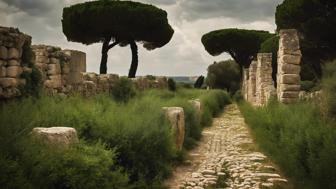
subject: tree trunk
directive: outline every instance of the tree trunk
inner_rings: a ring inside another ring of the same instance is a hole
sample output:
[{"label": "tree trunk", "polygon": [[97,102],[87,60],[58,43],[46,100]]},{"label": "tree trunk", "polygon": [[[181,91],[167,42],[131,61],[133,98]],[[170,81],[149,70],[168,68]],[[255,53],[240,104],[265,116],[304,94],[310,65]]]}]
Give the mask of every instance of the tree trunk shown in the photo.
[{"label": "tree trunk", "polygon": [[131,41],[130,43],[130,47],[132,52],[132,60],[128,76],[130,78],[135,78],[137,69],[138,67],[138,48],[135,41]]},{"label": "tree trunk", "polygon": [[104,42],[103,43],[102,49],[101,54],[102,52],[100,67],[100,74],[106,74],[107,72],[107,66],[108,52],[109,48],[108,48],[110,40],[112,39],[110,38],[106,38]]}]

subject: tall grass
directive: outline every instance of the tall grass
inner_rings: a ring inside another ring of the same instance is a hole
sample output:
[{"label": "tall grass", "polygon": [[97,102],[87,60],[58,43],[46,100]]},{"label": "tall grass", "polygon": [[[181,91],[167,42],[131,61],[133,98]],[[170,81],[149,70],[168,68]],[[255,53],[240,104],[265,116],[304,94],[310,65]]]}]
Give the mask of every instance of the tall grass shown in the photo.
[{"label": "tall grass", "polygon": [[318,188],[329,189],[336,188],[336,129],[331,124],[322,119],[318,106],[312,103],[306,102],[290,105],[285,105],[275,102],[271,102],[267,107],[255,109],[245,102],[240,107],[247,123],[251,128],[257,142],[260,146],[275,162],[279,164],[283,171],[296,182],[298,188]]},{"label": "tall grass", "polygon": [[[0,183],[5,188],[146,188],[160,188],[162,181],[170,172],[171,164],[178,155],[173,143],[173,138],[169,124],[161,110],[162,106],[179,106],[184,108],[186,116],[186,137],[185,147],[190,148],[194,141],[198,140],[203,126],[198,122],[199,118],[191,104],[187,102],[189,99],[200,98],[204,103],[204,108],[209,115],[216,115],[225,104],[229,103],[229,98],[226,93],[219,91],[181,90],[177,92],[153,90],[140,93],[127,103],[117,103],[109,95],[100,95],[90,98],[85,98],[74,96],[66,98],[56,97],[42,97],[38,99],[28,98],[0,105],[0,163],[4,168],[0,171],[0,175],[8,175],[7,177],[1,176]],[[29,134],[33,127],[50,127],[53,126],[63,126],[77,128],[81,143],[67,151],[48,150],[36,144],[29,140]],[[210,122],[212,118],[207,118],[206,124]]]}]

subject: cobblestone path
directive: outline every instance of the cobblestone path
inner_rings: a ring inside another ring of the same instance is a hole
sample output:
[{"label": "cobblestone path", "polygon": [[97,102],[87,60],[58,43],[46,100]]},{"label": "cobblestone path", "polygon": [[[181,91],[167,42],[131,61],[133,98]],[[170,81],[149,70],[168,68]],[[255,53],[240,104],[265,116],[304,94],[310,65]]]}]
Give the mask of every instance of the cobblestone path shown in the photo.
[{"label": "cobblestone path", "polygon": [[287,184],[287,180],[283,178],[265,155],[257,151],[251,136],[242,116],[236,104],[233,104],[226,107],[224,113],[218,118],[214,118],[213,126],[205,129],[202,134],[203,136],[197,148],[188,153],[188,160],[186,164],[176,167],[171,178],[166,181],[166,185],[170,188],[181,188],[192,189],[215,188],[241,189],[286,188],[292,188]]}]

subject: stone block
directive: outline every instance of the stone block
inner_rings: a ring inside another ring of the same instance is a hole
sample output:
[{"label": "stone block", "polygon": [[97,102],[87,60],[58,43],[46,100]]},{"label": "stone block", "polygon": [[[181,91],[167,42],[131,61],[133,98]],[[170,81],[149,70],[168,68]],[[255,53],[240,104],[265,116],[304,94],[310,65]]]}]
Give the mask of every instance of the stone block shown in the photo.
[{"label": "stone block", "polygon": [[9,48],[8,53],[8,59],[19,59],[20,57],[20,53],[18,49],[16,48]]},{"label": "stone block", "polygon": [[11,66],[20,66],[20,62],[19,61],[15,59],[12,59],[8,61],[8,65]]},{"label": "stone block", "polygon": [[300,65],[290,64],[285,64],[281,66],[279,72],[279,73],[292,74],[300,74],[301,68],[301,66]]},{"label": "stone block", "polygon": [[9,59],[8,58],[8,51],[6,47],[2,46],[0,46],[0,59],[5,60]]},{"label": "stone block", "polygon": [[45,56],[36,56],[36,60],[35,58],[36,62],[37,63],[41,63],[45,64],[49,63],[49,58]]},{"label": "stone block", "polygon": [[298,85],[300,82],[300,76],[296,74],[283,74],[285,75],[281,75],[280,78],[280,83],[278,84],[291,84]]},{"label": "stone block", "polygon": [[0,78],[0,86],[4,88],[11,87],[17,87],[19,82],[18,83],[18,79],[14,78]]},{"label": "stone block", "polygon": [[195,99],[193,100],[189,100],[189,102],[193,107],[196,112],[199,116],[201,115],[202,107],[201,108],[201,103],[200,99]]},{"label": "stone block", "polygon": [[63,50],[64,53],[70,57],[70,62],[69,60],[70,68],[71,72],[79,73],[84,72],[86,72],[86,54],[84,52],[72,50]]},{"label": "stone block", "polygon": [[49,76],[49,80],[47,80],[44,82],[44,86],[47,88],[54,88],[52,89],[61,88],[62,86],[62,76],[60,75],[52,75],[54,76]]},{"label": "stone block", "polygon": [[9,63],[8,62],[4,60],[0,60],[0,66],[5,66]]},{"label": "stone block", "polygon": [[14,78],[19,77],[22,72],[23,72],[22,67],[18,66],[9,66],[8,68],[7,66],[6,72],[6,76],[9,77]]},{"label": "stone block", "polygon": [[281,91],[300,91],[301,87],[300,85],[294,85],[284,84],[280,84],[279,87]]},{"label": "stone block", "polygon": [[301,64],[301,56],[299,55],[294,55],[286,54],[288,55],[284,55],[280,56],[279,61],[283,63],[284,64],[293,64],[297,65]]},{"label": "stone block", "polygon": [[179,107],[163,107],[163,110],[165,114],[171,125],[172,129],[175,139],[175,143],[176,147],[178,150],[182,150],[183,146],[185,131],[185,119],[184,112],[183,108]]},{"label": "stone block", "polygon": [[287,91],[283,92],[280,92],[280,98],[298,98],[299,96],[299,91]]},{"label": "stone block", "polygon": [[50,58],[50,62],[48,63],[53,64],[60,64],[60,60],[56,58]]},{"label": "stone block", "polygon": [[57,75],[61,74],[61,69],[60,64],[49,64],[47,65],[48,67],[48,75]]},{"label": "stone block", "polygon": [[69,74],[70,72],[70,65],[67,63],[63,65],[62,72],[64,74]]},{"label": "stone block", "polygon": [[280,48],[293,50],[299,50],[300,48],[299,40],[297,31],[294,29],[283,29],[285,30],[280,30],[279,35],[280,35],[279,46]]},{"label": "stone block", "polygon": [[64,146],[69,146],[69,145],[77,143],[79,140],[77,135],[77,131],[73,128],[67,127],[53,127],[47,128],[37,127],[32,130],[32,135],[38,139],[48,144]]},{"label": "stone block", "polygon": [[0,78],[6,77],[6,70],[7,70],[5,66],[0,66]]}]

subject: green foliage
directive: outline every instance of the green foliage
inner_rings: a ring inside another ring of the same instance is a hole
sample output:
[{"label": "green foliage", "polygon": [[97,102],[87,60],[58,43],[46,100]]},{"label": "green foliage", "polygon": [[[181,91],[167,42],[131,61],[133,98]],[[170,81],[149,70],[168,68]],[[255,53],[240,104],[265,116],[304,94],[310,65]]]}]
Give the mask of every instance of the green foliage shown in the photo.
[{"label": "green foliage", "polygon": [[147,75],[146,77],[147,79],[155,81],[156,79],[156,77],[152,75]]},{"label": "green foliage", "polygon": [[232,97],[233,100],[237,102],[242,102],[240,101],[244,100],[243,96],[240,90],[239,90],[237,91],[236,91],[234,95]]},{"label": "green foliage", "polygon": [[232,57],[240,66],[240,67],[244,67],[248,68],[251,62],[258,52],[259,52],[260,46],[263,42],[269,38],[274,36],[274,34],[270,34],[269,32],[265,31],[250,30],[238,29],[221,29],[223,30],[218,30],[205,34],[202,38],[202,42],[207,52],[212,55],[215,56],[219,55],[224,52],[229,53]]},{"label": "green foliage", "polygon": [[31,73],[27,72],[23,72],[20,77],[26,80],[26,84],[22,86],[19,87],[20,90],[23,95],[23,96],[27,96],[31,95],[34,96],[39,96],[40,92],[41,92],[42,82],[42,76],[40,71],[34,66],[32,66],[32,71]]},{"label": "green foliage", "polygon": [[224,61],[217,63],[216,62],[208,67],[207,82],[208,85],[212,88],[221,89],[225,89],[232,94],[234,94],[240,87],[240,72],[239,67],[235,62],[231,60],[226,60],[228,61]]},{"label": "green foliage", "polygon": [[152,5],[129,1],[92,1],[73,5],[63,9],[63,20],[62,18],[63,31],[68,40],[85,44],[90,44],[100,42],[105,38],[111,36],[115,41],[119,41],[121,45],[125,45],[129,43],[129,40],[143,42],[145,48],[152,49],[163,46],[169,42],[173,35],[174,31],[168,23],[167,15],[166,11],[160,9]]},{"label": "green foliage", "polygon": [[[220,112],[220,108],[229,102],[229,97],[224,91],[186,90],[182,89],[175,92],[164,90],[151,90],[140,93],[132,100],[127,103],[117,103],[108,96],[102,95],[90,98],[75,96],[66,98],[50,97],[43,96],[37,99],[28,98],[0,105],[0,163],[2,167],[0,175],[7,175],[0,178],[1,188],[98,188],[161,188],[163,179],[169,174],[173,161],[183,158],[183,153],[175,151],[170,125],[161,111],[162,106],[179,106],[184,108],[186,117],[186,137],[185,148],[191,148],[195,141],[199,139],[202,126],[199,122],[200,117],[187,101],[191,99],[200,98],[210,116]],[[48,127],[56,125],[74,127],[77,131],[82,142],[65,152],[53,149],[51,151],[29,141],[29,134],[32,128],[37,126]]]},{"label": "green foliage", "polygon": [[176,84],[174,80],[171,78],[169,78],[167,82],[168,82],[168,89],[171,91],[176,91],[177,87],[176,89]]},{"label": "green foliage", "polygon": [[336,4],[334,0],[286,0],[276,8],[276,22],[278,29],[297,29],[303,37],[301,39],[301,46],[303,54],[303,62],[312,66],[317,74],[321,77],[321,68],[320,64],[324,62],[324,60],[336,58],[336,40],[334,36],[336,31]]},{"label": "green foliage", "polygon": [[136,91],[134,86],[132,80],[128,79],[129,78],[122,77],[116,82],[111,91],[111,93],[113,97],[116,101],[126,103],[132,98],[136,95]]},{"label": "green foliage", "polygon": [[204,78],[205,80],[204,76],[199,76],[194,84],[194,88],[198,88],[198,89],[202,88],[203,82],[204,84]]},{"label": "green foliage", "polygon": [[311,92],[314,88],[315,87],[315,83],[312,81],[302,81],[300,82],[301,86],[301,90],[308,91],[306,92]]},{"label": "green foliage", "polygon": [[334,60],[334,61],[326,63],[323,69],[322,87],[324,95],[323,96],[322,103],[322,107],[323,111],[330,119],[335,120],[336,118],[336,82],[335,84],[336,78],[336,60]]},{"label": "green foliage", "polygon": [[33,54],[31,46],[31,42],[26,42],[22,47],[22,64],[29,66],[27,67],[32,67],[33,65],[32,60],[31,62],[33,55]]},{"label": "green foliage", "polygon": [[316,188],[331,189],[336,187],[336,156],[336,131],[334,127],[321,119],[319,110],[314,104],[306,103],[301,103],[290,105],[285,105],[275,102],[271,102],[267,107],[255,109],[247,104],[242,104],[240,107],[247,123],[251,128],[257,142],[262,149],[279,165],[286,175],[294,180],[297,188]]}]

